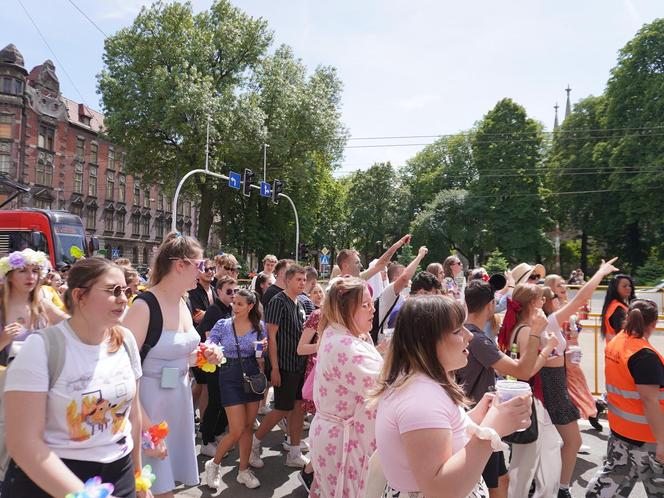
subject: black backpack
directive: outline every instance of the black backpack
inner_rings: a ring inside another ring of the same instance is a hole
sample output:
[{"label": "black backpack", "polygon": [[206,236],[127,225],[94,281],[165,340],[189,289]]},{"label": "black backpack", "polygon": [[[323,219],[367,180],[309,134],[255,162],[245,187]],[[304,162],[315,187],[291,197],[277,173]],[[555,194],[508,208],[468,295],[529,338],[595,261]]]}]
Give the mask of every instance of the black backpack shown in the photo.
[{"label": "black backpack", "polygon": [[396,305],[399,300],[400,295],[396,295],[396,297],[394,301],[383,318],[383,320],[379,322],[379,312],[380,296],[374,300],[374,304],[375,312],[373,318],[372,324],[372,328],[370,333],[372,338],[375,345],[377,345],[379,333],[383,331],[384,326],[388,319],[392,311]]},{"label": "black backpack", "polygon": [[163,317],[161,309],[157,299],[154,294],[148,291],[146,291],[137,295],[136,299],[141,299],[145,301],[149,308],[149,322],[145,340],[140,350],[141,363],[143,363],[150,350],[158,343],[163,329]]}]

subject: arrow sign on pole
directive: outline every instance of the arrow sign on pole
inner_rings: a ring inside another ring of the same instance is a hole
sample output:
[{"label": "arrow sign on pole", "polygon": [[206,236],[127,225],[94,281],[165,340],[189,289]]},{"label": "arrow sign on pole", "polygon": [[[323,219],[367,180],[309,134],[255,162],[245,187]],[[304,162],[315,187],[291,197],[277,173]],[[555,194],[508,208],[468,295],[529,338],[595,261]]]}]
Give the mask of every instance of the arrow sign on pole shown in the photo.
[{"label": "arrow sign on pole", "polygon": [[240,173],[230,171],[229,174],[228,184],[230,188],[238,189],[239,190],[241,186],[241,177]]},{"label": "arrow sign on pole", "polygon": [[272,188],[270,183],[263,181],[260,184],[260,196],[270,198],[271,196]]}]

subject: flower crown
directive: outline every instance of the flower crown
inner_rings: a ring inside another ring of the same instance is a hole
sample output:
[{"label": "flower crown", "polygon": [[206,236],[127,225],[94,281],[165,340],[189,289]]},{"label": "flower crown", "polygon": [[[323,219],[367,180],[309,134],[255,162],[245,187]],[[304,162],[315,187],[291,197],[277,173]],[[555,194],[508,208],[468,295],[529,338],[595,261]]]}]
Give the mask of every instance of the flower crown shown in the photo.
[{"label": "flower crown", "polygon": [[21,251],[15,251],[0,259],[0,276],[3,277],[7,275],[10,271],[21,269],[27,266],[38,266],[42,271],[46,267],[48,260],[46,256],[43,252],[27,248]]}]

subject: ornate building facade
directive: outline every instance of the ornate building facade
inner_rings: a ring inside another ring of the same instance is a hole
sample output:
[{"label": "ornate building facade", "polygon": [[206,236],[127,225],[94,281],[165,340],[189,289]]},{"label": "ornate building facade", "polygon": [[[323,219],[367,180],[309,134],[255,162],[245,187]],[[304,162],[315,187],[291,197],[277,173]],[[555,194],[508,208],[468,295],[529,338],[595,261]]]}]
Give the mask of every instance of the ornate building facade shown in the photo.
[{"label": "ornate building facade", "polygon": [[147,266],[151,256],[169,230],[175,215],[178,230],[185,234],[196,234],[197,210],[191,201],[179,202],[177,213],[172,213],[172,200],[155,185],[143,185],[126,171],[124,151],[105,138],[103,117],[100,113],[65,97],[60,92],[59,83],[53,63],[49,60],[27,72],[21,53],[11,44],[0,51],[0,173],[31,187],[32,196],[23,196],[12,202],[12,207],[34,207],[57,210],[65,210],[80,216],[88,234],[98,236],[102,253],[109,257],[127,257],[137,266]]}]

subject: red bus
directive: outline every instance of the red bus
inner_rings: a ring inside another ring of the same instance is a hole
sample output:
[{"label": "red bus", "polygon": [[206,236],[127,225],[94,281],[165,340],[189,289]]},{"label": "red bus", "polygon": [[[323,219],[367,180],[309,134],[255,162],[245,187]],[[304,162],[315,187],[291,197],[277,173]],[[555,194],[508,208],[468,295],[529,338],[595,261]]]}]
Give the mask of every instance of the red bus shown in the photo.
[{"label": "red bus", "polygon": [[66,265],[73,264],[76,260],[76,248],[86,256],[98,249],[98,240],[93,236],[87,241],[81,218],[66,211],[54,211],[32,208],[26,208],[18,210],[0,210],[0,256],[4,256],[11,252],[28,248],[41,251],[47,254],[53,268],[58,269]]}]

